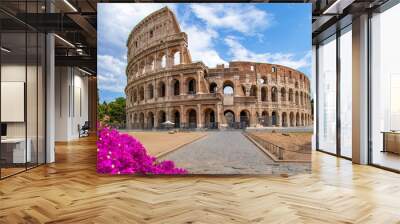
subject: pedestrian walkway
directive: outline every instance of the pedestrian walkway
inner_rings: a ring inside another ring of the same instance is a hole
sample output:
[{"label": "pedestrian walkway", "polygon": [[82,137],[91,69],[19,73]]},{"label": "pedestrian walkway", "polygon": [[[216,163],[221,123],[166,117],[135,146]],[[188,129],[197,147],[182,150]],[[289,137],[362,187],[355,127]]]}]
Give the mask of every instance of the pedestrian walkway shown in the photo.
[{"label": "pedestrian walkway", "polygon": [[310,164],[300,164],[276,163],[243,135],[240,131],[218,131],[216,132],[209,132],[206,137],[185,146],[165,156],[160,158],[174,161],[177,167],[182,167],[188,170],[192,174],[284,174],[290,174],[302,172],[308,172],[311,168]]}]

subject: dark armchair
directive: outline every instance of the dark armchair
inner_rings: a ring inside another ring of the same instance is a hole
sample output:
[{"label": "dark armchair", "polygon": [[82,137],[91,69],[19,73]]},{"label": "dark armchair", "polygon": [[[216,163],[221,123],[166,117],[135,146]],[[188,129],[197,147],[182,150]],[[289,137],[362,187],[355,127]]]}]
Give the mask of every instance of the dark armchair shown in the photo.
[{"label": "dark armchair", "polygon": [[79,133],[79,138],[84,137],[90,136],[89,135],[90,124],[89,121],[85,121],[84,125],[82,126],[78,125]]}]

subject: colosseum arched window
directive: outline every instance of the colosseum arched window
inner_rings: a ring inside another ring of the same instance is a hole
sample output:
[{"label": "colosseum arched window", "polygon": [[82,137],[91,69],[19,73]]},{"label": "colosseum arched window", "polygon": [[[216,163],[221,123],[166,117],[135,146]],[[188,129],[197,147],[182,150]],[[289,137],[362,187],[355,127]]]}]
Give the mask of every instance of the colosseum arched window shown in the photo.
[{"label": "colosseum arched window", "polygon": [[223,94],[226,95],[233,95],[234,91],[234,86],[232,81],[225,81],[223,85]]},{"label": "colosseum arched window", "polygon": [[295,119],[293,111],[292,113],[291,111],[289,116],[290,122],[290,126],[295,126]]},{"label": "colosseum arched window", "polygon": [[254,85],[252,85],[250,91],[250,96],[254,96],[257,97],[257,87]]},{"label": "colosseum arched window", "polygon": [[273,73],[276,73],[277,70],[276,67],[273,66],[271,69],[272,74]]},{"label": "colosseum arched window", "polygon": [[300,105],[303,105],[303,99],[304,101],[303,96],[303,92],[300,92]]},{"label": "colosseum arched window", "polygon": [[133,122],[133,127],[136,128],[137,128],[138,117],[139,116],[135,113],[133,117],[132,124]]},{"label": "colosseum arched window", "polygon": [[298,88],[299,86],[299,84],[297,80],[295,83],[295,88]]},{"label": "colosseum arched window", "polygon": [[209,87],[210,94],[211,93],[216,93],[217,91],[217,84],[214,82],[212,82]]},{"label": "colosseum arched window", "polygon": [[266,102],[268,97],[267,98],[268,92],[267,94],[268,90],[267,87],[262,87],[261,90],[261,101],[262,101]]},{"label": "colosseum arched window", "polygon": [[226,110],[225,112],[224,110],[224,115],[225,121],[229,128],[230,127],[234,127],[235,123],[235,115],[233,111],[231,110]]},{"label": "colosseum arched window", "polygon": [[138,90],[134,89],[132,95],[133,95],[133,99],[132,103],[136,103],[137,101],[137,91]]},{"label": "colosseum arched window", "polygon": [[154,88],[152,84],[149,84],[147,87],[148,94],[148,98],[151,99],[153,99],[154,95]]},{"label": "colosseum arched window", "polygon": [[287,127],[288,125],[288,117],[286,112],[283,112],[282,115],[282,125],[283,127]]},{"label": "colosseum arched window", "polygon": [[277,102],[278,100],[278,91],[276,87],[272,87],[271,90],[271,101],[273,102]]},{"label": "colosseum arched window", "polygon": [[142,129],[144,128],[144,114],[142,111],[139,115],[139,120],[138,127]]},{"label": "colosseum arched window", "polygon": [[289,102],[293,102],[293,89],[290,88],[289,91]]},{"label": "colosseum arched window", "polygon": [[269,126],[269,115],[267,111],[263,111],[262,114],[261,124],[264,126]]},{"label": "colosseum arched window", "polygon": [[134,103],[133,99],[133,95],[131,95],[129,99],[130,106],[131,105],[135,104]]},{"label": "colosseum arched window", "polygon": [[298,105],[299,105],[299,95],[298,91],[296,91],[295,96],[295,104]]},{"label": "colosseum arched window", "polygon": [[144,86],[140,87],[139,94],[139,100],[142,101],[144,100],[144,87],[142,87]]},{"label": "colosseum arched window", "polygon": [[300,126],[300,116],[298,112],[296,114],[296,126]]},{"label": "colosseum arched window", "polygon": [[154,114],[151,112],[149,112],[147,118],[147,128],[154,128]]},{"label": "colosseum arched window", "polygon": [[304,104],[306,104],[306,106],[309,102],[308,94],[306,93],[304,93]]},{"label": "colosseum arched window", "polygon": [[165,97],[166,93],[166,87],[164,82],[162,81],[160,81],[158,85],[158,97]]},{"label": "colosseum arched window", "polygon": [[180,128],[181,124],[180,126],[180,114],[179,110],[174,110],[172,113],[173,117],[173,121],[175,124],[175,128]]},{"label": "colosseum arched window", "polygon": [[158,116],[158,120],[157,118],[158,124],[159,125],[157,126],[162,127],[162,123],[166,122],[166,115],[165,111],[161,111],[163,110],[159,111]]},{"label": "colosseum arched window", "polygon": [[187,117],[188,127],[191,128],[197,128],[197,114],[196,110],[192,109],[189,109],[187,112]]},{"label": "colosseum arched window", "polygon": [[277,126],[278,118],[277,112],[275,111],[274,110],[271,114],[271,122],[272,126]]},{"label": "colosseum arched window", "polygon": [[187,82],[188,90],[188,94],[196,94],[196,80],[194,78],[190,78]]},{"label": "colosseum arched window", "polygon": [[154,57],[149,57],[148,61],[149,59],[149,67],[151,71],[154,71],[155,69],[155,61]]},{"label": "colosseum arched window", "polygon": [[215,125],[216,119],[214,110],[210,108],[207,108],[204,112],[204,123],[206,128],[213,128],[217,127]]},{"label": "colosseum arched window", "polygon": [[137,78],[139,74],[138,73],[138,68],[136,64],[133,69],[133,74],[135,78]]},{"label": "colosseum arched window", "polygon": [[140,71],[142,75],[146,72],[146,69],[145,66],[146,68],[145,63],[143,60],[140,64]]},{"label": "colosseum arched window", "polygon": [[262,76],[261,80],[262,78],[262,84],[268,84],[268,81],[267,76]]},{"label": "colosseum arched window", "polygon": [[174,65],[179,65],[181,60],[180,57],[180,52],[178,51],[174,53],[173,56],[173,61]]},{"label": "colosseum arched window", "polygon": [[180,95],[180,84],[179,80],[175,79],[172,81],[173,85],[173,95],[176,96]]},{"label": "colosseum arched window", "polygon": [[281,101],[286,101],[286,89],[282,87],[281,90]]},{"label": "colosseum arched window", "polygon": [[241,127],[248,127],[250,123],[250,112],[247,110],[242,110],[240,113],[240,121]]},{"label": "colosseum arched window", "polygon": [[166,55],[163,55],[161,58],[161,68],[165,68],[166,66]]}]

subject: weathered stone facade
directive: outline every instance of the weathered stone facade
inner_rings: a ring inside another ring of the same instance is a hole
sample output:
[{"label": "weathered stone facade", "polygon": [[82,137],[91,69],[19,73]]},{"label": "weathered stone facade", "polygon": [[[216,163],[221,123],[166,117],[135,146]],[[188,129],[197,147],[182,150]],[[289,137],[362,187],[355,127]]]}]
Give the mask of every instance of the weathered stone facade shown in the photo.
[{"label": "weathered stone facade", "polygon": [[127,128],[159,128],[163,122],[168,121],[174,122],[177,128],[210,128],[272,126],[307,126],[312,124],[310,89],[310,81],[303,73],[285,66],[264,63],[250,62],[230,62],[228,67],[219,64],[216,68],[209,68],[201,62],[192,62],[187,43],[187,35],[181,31],[174,14],[166,7],[151,14],[144,19],[134,28],[129,37],[127,45],[128,49],[127,84],[125,90],[126,96]]}]

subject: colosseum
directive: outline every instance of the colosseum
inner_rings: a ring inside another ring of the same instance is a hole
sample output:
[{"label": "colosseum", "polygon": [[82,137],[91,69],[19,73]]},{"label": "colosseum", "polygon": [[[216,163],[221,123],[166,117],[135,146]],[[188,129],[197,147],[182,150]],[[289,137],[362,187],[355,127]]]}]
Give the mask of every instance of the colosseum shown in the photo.
[{"label": "colosseum", "polygon": [[188,46],[188,38],[185,32],[182,32],[174,14],[169,8],[165,7],[149,15],[136,25],[130,34],[127,44],[128,49],[127,84],[125,89],[126,101],[127,128],[134,129],[140,129],[163,128],[168,120],[177,128],[202,128],[215,129],[273,126],[293,127],[298,126],[308,126],[312,124],[312,117],[310,91],[310,82],[306,75],[298,71],[288,67],[276,64],[240,61],[229,62],[229,66],[218,65],[214,68],[210,68],[200,61],[192,61]]}]

